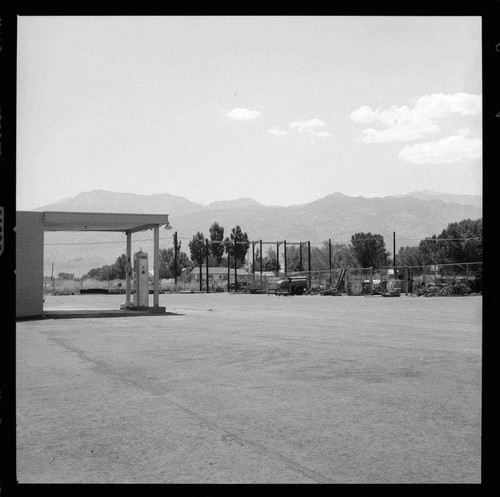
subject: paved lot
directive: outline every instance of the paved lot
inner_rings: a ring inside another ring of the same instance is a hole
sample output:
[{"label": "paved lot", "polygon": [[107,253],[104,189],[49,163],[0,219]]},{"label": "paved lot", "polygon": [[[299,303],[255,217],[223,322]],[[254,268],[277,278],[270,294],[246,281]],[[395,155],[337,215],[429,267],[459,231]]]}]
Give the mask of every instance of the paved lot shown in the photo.
[{"label": "paved lot", "polygon": [[[159,296],[170,315],[25,321],[16,324],[17,476],[19,483],[394,483],[480,483],[482,297],[337,297],[315,296],[278,297],[263,295],[190,294]],[[124,296],[47,296],[47,309],[118,308]]]}]

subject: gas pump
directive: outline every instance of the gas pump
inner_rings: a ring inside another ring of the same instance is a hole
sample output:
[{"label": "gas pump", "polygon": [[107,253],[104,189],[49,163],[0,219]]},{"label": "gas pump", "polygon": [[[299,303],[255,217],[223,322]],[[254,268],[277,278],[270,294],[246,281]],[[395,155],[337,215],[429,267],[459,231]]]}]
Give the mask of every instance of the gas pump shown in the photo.
[{"label": "gas pump", "polygon": [[144,252],[140,251],[134,254],[134,269],[133,273],[134,279],[134,288],[133,303],[134,307],[149,307],[149,283],[148,260],[148,254]]}]

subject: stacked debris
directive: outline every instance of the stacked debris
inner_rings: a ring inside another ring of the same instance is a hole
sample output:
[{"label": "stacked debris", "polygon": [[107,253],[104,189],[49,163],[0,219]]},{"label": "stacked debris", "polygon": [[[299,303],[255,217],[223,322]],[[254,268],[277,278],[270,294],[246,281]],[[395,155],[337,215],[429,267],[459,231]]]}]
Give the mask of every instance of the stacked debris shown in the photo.
[{"label": "stacked debris", "polygon": [[318,294],[321,295],[333,296],[337,296],[341,295],[341,291],[340,293],[336,288],[330,288],[328,289],[319,291]]},{"label": "stacked debris", "polygon": [[317,295],[324,291],[324,288],[320,285],[318,286],[313,286],[309,288],[306,288],[304,292],[305,295]]},{"label": "stacked debris", "polygon": [[452,284],[444,285],[429,284],[425,285],[422,284],[416,289],[415,294],[418,296],[432,297],[437,296],[455,296],[478,295],[471,287],[457,280],[450,283]]}]

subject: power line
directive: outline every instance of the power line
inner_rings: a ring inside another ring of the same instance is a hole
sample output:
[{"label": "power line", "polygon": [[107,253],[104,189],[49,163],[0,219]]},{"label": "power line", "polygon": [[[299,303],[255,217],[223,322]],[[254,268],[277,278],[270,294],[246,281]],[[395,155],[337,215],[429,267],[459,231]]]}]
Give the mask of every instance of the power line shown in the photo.
[{"label": "power line", "polygon": [[[92,245],[115,244],[122,244],[125,242],[122,240],[118,241],[112,241],[90,242],[71,242],[51,243],[47,243],[43,245],[47,246],[68,245]],[[132,240],[132,243],[141,242],[152,242],[152,240],[146,239],[141,239],[139,240]],[[169,240],[169,238],[161,238],[158,240]]]},{"label": "power line", "polygon": [[[433,238],[427,237],[423,239],[419,238],[400,238],[405,241],[413,241],[417,240],[422,241],[434,241],[438,242],[449,241],[459,241],[478,240],[483,238],[481,235],[476,237],[450,238]],[[46,243],[45,246],[76,245],[93,245],[116,244],[124,244],[123,240],[118,241],[85,242],[72,242],[50,243]],[[209,240],[209,244],[256,244],[260,243],[260,240],[245,241],[225,241]],[[281,240],[277,241],[262,241],[262,244],[270,244],[274,245],[279,244],[284,244],[285,240]],[[287,242],[287,246],[298,245],[307,245],[307,242]],[[332,238],[331,243],[349,243],[353,240],[333,240]],[[328,239],[320,242],[314,241],[310,241],[310,245],[317,244],[323,244],[328,242]],[[153,240],[145,239],[140,239],[138,240],[133,240],[133,243],[140,242],[150,242]],[[178,237],[178,239],[185,240],[192,240],[192,238],[184,237]],[[170,238],[160,238],[161,241],[170,240]],[[205,240],[198,239],[205,244]],[[370,239],[371,237],[363,237]]]}]

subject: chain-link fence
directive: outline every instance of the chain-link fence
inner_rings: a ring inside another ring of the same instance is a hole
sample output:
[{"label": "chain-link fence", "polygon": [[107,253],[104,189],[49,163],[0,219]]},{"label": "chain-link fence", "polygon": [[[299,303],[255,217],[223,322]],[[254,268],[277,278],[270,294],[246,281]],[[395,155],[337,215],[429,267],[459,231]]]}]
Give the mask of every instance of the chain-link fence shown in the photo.
[{"label": "chain-link fence", "polygon": [[471,263],[449,264],[418,266],[399,266],[383,267],[376,270],[372,268],[336,268],[331,270],[306,271],[275,275],[257,273],[248,277],[250,281],[248,291],[255,293],[273,293],[279,285],[280,281],[287,277],[298,278],[304,278],[307,283],[306,294],[340,295],[344,294],[353,296],[362,295],[382,295],[394,290],[399,293],[420,295],[443,294],[441,295],[482,293],[482,262],[472,262]]},{"label": "chain-link fence", "polygon": [[472,263],[450,264],[441,264],[421,266],[398,266],[394,268],[384,268],[386,273],[382,280],[399,279],[402,284],[402,291],[408,294],[425,295],[443,294],[441,295],[457,294],[482,293],[483,289],[482,280],[482,262],[470,262]]},{"label": "chain-link fence", "polygon": [[[289,288],[286,281],[300,281],[303,290],[290,292],[294,294],[348,295],[352,296],[369,295],[384,295],[393,291],[399,294],[432,296],[437,295],[461,295],[482,293],[482,262],[470,263],[429,265],[423,266],[397,266],[383,267],[376,270],[372,268],[337,268],[326,270],[291,272],[286,273],[260,272],[237,275],[236,280],[232,272],[228,280],[226,275],[220,279],[209,276],[207,289],[206,279],[202,279],[202,284],[192,278],[179,278],[176,283],[172,280],[160,280],[160,292],[204,292],[208,293],[229,292],[277,294],[277,290]],[[44,283],[44,293],[61,294],[100,293],[125,293],[125,280],[101,281],[92,279],[76,280],[46,279]]]}]

